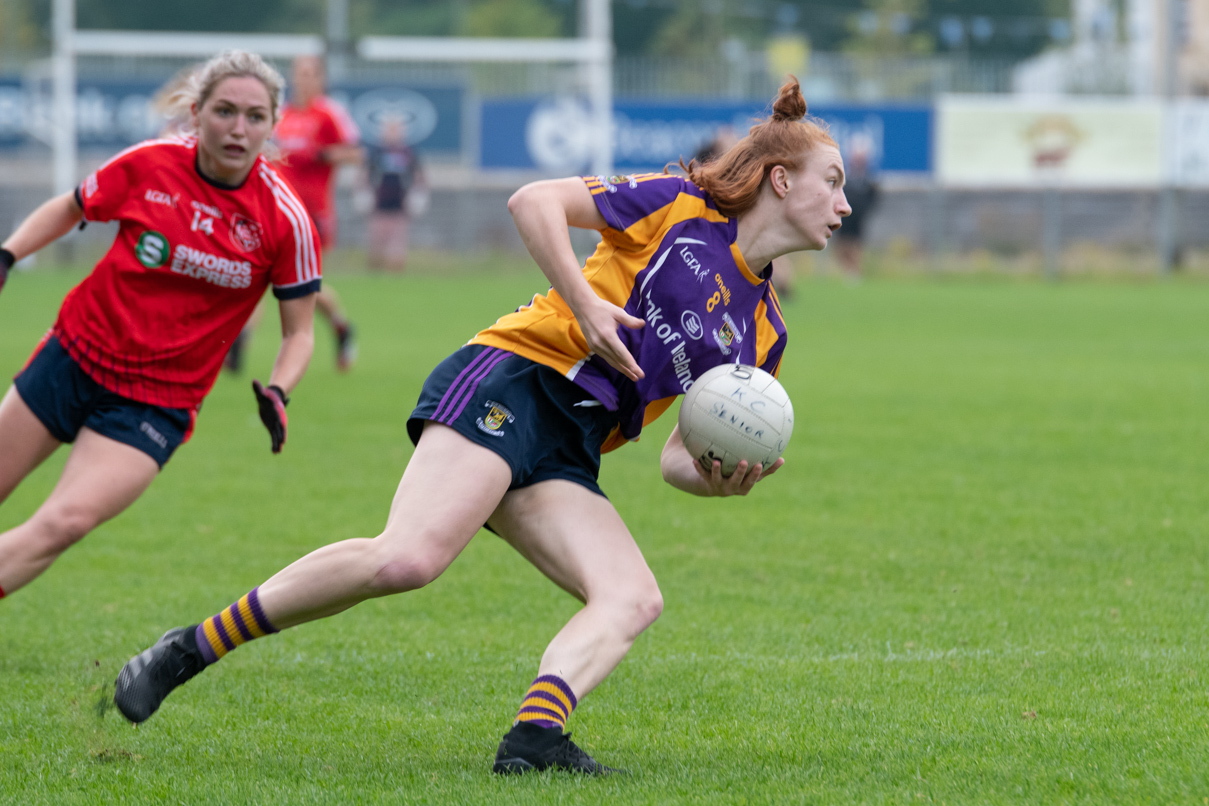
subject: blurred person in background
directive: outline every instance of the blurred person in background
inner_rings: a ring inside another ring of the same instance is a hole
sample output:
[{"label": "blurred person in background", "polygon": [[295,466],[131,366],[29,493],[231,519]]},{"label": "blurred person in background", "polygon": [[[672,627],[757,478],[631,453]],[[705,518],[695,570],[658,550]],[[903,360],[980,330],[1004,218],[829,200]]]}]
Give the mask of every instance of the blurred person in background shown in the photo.
[{"label": "blurred person in background", "polygon": [[[602,454],[633,441],[708,369],[737,361],[777,374],[788,337],[769,275],[770,260],[794,251],[823,249],[848,213],[841,155],[832,137],[810,118],[796,79],[782,86],[771,115],[717,161],[690,168],[687,177],[670,173],[540,180],[520,188],[507,203],[522,239],[552,288],[489,326],[438,365],[428,378],[406,426],[416,447],[397,488],[384,529],[378,536],[333,542],[300,559],[213,616],[170,631],[126,664],[116,680],[114,702],[125,717],[136,724],[150,718],[170,692],[250,640],[339,613],[365,600],[420,589],[440,577],[485,523],[555,583],[584,604],[550,641],[495,756],[492,771],[503,774],[555,768],[596,775],[612,771],[573,743],[565,728],[578,703],[607,677],[663,609],[662,594],[638,544],[597,481]],[[664,482],[699,498],[744,495],[782,466],[740,463],[731,475],[689,452],[674,425],[659,460]],[[583,267],[579,265],[568,228],[596,229],[603,239]],[[514,615],[530,632],[542,629],[522,598]]]},{"label": "blurred person in background", "polygon": [[88,176],[76,191],[52,198],[34,211],[0,247],[0,288],[11,264],[63,236],[82,220],[119,222],[115,242],[91,273],[66,295],[55,322],[0,403],[0,501],[65,442],[73,445],[55,488],[30,519],[0,535],[0,598],[28,584],[97,525],[118,515],[142,495],[179,446],[190,438],[202,400],[213,386],[225,352],[269,287],[279,300],[283,338],[267,387],[252,381],[258,408],[276,454],[285,442],[287,397],[304,375],[313,350],[313,313],[322,277],[316,231],[293,192],[262,155],[277,117],[284,79],[258,56],[238,50],[217,55],[177,88],[172,105],[179,119],[188,110],[188,135],[147,141],[126,149]]},{"label": "blurred person in background", "polygon": [[836,238],[836,247],[842,271],[847,278],[858,281],[862,275],[862,245],[866,220],[877,204],[880,188],[872,166],[872,144],[866,136],[853,137],[846,162],[849,171],[845,191],[853,212],[845,221]]},{"label": "blurred person in background", "polygon": [[[293,187],[318,230],[324,253],[334,247],[337,237],[337,221],[334,193],[337,166],[361,164],[362,154],[357,127],[344,109],[325,95],[326,79],[323,60],[316,56],[302,56],[295,59],[292,66],[289,102],[284,107],[274,133],[274,141],[280,152],[280,163],[277,168]],[[338,369],[346,372],[356,359],[355,328],[345,313],[337,295],[330,285],[325,285],[317,297],[317,309],[329,322],[333,330],[337,348],[336,361]],[[229,351],[225,364],[230,371],[239,372],[252,332],[258,323],[262,309],[258,310]]]},{"label": "blurred person in background", "polygon": [[402,272],[406,263],[410,216],[422,214],[426,210],[428,195],[427,181],[417,153],[407,143],[407,127],[403,117],[389,117],[383,121],[377,144],[367,147],[365,163],[371,211],[368,226],[368,263],[371,268]]},{"label": "blurred person in background", "polygon": [[739,141],[740,137],[732,125],[723,125],[715,129],[713,136],[701,146],[693,158],[698,164],[703,165],[712,161],[723,154]]},{"label": "blurred person in background", "polygon": [[[715,160],[740,141],[740,136],[732,125],[723,125],[715,129],[713,136],[694,155],[693,160],[699,167]],[[788,257],[779,257],[772,262],[772,284],[783,301],[791,299],[795,277],[793,264]]]}]

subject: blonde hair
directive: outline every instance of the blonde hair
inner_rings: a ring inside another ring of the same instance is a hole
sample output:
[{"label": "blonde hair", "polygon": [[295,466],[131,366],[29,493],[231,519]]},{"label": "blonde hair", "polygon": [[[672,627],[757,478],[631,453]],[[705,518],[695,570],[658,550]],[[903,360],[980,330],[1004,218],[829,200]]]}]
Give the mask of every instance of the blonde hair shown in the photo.
[{"label": "blonde hair", "polygon": [[804,154],[820,146],[838,147],[822,121],[807,117],[807,106],[796,77],[789,76],[772,105],[772,116],[750,128],[749,134],[720,156],[703,164],[694,159],[686,165],[680,163],[692,182],[711,196],[719,212],[729,217],[741,215],[755,205],[762,183],[776,165],[781,165],[792,171],[802,167],[801,160]]},{"label": "blonde hair", "polygon": [[[256,54],[240,50],[229,50],[220,53],[201,65],[178,74],[156,95],[156,107],[171,121],[179,121],[178,132],[192,133],[192,109],[195,105],[200,110],[218,85],[226,79],[236,77],[251,77],[260,81],[269,95],[272,124],[277,123],[282,102],[285,80],[277,70]],[[274,147],[267,138],[261,150],[271,157]]]}]

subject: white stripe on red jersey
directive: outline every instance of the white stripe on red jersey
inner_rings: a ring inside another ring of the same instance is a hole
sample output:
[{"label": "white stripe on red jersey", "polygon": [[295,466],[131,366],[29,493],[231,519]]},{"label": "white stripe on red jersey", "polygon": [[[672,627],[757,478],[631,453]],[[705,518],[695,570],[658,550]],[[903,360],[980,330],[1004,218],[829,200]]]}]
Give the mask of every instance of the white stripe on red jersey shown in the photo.
[{"label": "white stripe on red jersey", "polygon": [[309,218],[302,205],[288,185],[268,166],[262,163],[259,172],[260,177],[271,189],[279,207],[292,223],[295,235],[296,247],[296,264],[298,268],[299,283],[309,282],[319,276],[314,242],[309,224]]}]

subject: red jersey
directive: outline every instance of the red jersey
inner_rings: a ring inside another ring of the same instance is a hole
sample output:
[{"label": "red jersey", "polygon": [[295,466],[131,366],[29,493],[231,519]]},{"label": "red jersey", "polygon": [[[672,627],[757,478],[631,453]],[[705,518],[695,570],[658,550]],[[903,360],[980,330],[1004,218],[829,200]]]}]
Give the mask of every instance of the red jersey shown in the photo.
[{"label": "red jersey", "polygon": [[196,170],[197,140],[191,137],[145,141],[119,154],[85,179],[75,193],[88,221],[119,221],[119,232],[111,248],[92,272],[66,296],[53,331],[81,369],[105,388],[136,401],[173,408],[196,408],[213,385],[226,353],[270,283],[278,299],[298,298],[319,290],[321,267],[315,228],[291,187],[259,156],[243,184],[230,188],[207,180]]},{"label": "red jersey", "polygon": [[326,247],[331,246],[335,234],[332,193],[333,165],[322,159],[322,150],[333,145],[356,145],[359,141],[359,133],[355,124],[343,108],[325,96],[319,96],[304,108],[287,104],[275,129],[274,139],[284,155],[280,169],[296,190],[307,210],[317,222]]}]

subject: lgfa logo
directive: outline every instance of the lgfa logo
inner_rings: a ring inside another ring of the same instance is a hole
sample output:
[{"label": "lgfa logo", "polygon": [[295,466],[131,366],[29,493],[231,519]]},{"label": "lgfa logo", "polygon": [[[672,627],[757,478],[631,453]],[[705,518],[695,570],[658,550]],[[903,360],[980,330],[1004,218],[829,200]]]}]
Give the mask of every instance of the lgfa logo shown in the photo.
[{"label": "lgfa logo", "polygon": [[142,265],[150,269],[162,267],[167,262],[170,252],[169,242],[163,234],[155,231],[145,231],[139,238],[134,251],[136,257]]}]

